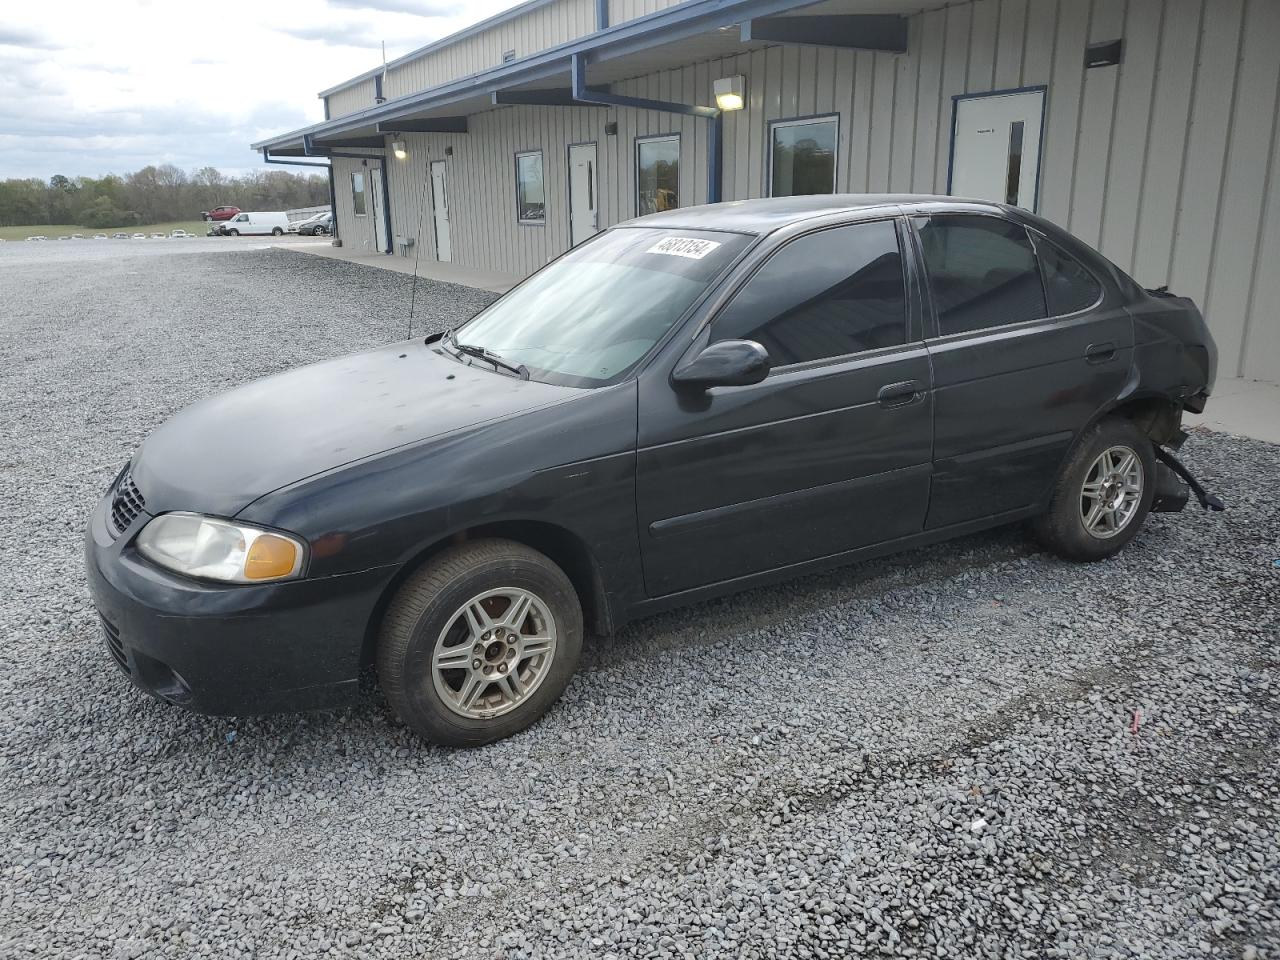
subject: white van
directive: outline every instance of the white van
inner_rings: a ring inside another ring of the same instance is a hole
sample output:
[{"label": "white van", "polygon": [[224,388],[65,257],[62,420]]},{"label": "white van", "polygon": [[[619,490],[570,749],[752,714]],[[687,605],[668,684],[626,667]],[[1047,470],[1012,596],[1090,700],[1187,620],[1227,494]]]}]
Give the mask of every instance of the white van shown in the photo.
[{"label": "white van", "polygon": [[246,235],[269,235],[280,236],[287,231],[289,224],[287,215],[282,212],[242,212],[222,224],[220,232],[225,235],[235,236]]}]

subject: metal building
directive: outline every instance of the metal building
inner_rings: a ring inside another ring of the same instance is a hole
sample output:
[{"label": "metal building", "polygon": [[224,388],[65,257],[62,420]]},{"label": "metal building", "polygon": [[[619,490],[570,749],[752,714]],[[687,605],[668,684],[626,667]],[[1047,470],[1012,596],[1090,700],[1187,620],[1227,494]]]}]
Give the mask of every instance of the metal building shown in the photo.
[{"label": "metal building", "polygon": [[1070,229],[1149,287],[1165,285],[1202,305],[1221,348],[1220,375],[1280,381],[1280,191],[1275,187],[1280,114],[1280,3],[1275,0],[976,0],[943,5],[925,0],[685,0],[533,0],[322,93],[327,121],[254,144],[268,158],[331,157],[339,238],[347,245],[525,275],[597,230],[650,211],[719,200],[826,191],[951,193],[1009,202],[1032,209]]}]

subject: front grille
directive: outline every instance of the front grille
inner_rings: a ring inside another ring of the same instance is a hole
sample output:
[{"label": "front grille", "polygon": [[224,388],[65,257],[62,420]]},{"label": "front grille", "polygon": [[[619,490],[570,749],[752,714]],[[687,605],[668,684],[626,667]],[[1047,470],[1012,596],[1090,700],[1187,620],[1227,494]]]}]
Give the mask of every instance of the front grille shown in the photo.
[{"label": "front grille", "polygon": [[111,507],[111,523],[116,536],[121,535],[145,508],[144,498],[132,480],[130,471],[126,470],[119,479],[113,495]]},{"label": "front grille", "polygon": [[112,657],[125,673],[130,673],[127,657],[117,627],[100,614],[105,642],[108,650]]}]

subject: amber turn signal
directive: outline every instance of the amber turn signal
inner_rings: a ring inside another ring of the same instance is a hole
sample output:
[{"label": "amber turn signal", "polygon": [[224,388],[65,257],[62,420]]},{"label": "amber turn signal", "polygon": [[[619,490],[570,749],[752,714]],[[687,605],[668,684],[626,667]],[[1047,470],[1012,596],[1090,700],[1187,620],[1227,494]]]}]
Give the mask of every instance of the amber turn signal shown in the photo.
[{"label": "amber turn signal", "polygon": [[264,533],[254,539],[248,550],[244,564],[244,577],[249,580],[267,580],[287,576],[295,572],[299,564],[299,549],[296,544],[285,538],[269,533]]}]

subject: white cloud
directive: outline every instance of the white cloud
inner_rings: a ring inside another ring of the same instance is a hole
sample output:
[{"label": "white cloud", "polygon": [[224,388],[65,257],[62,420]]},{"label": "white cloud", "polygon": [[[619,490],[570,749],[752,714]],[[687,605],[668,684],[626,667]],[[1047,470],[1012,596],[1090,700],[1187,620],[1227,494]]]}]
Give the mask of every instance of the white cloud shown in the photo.
[{"label": "white cloud", "polygon": [[323,109],[316,92],[379,65],[384,39],[389,60],[512,6],[517,0],[333,0],[325,5],[307,0],[223,0],[215,5],[174,3],[164,0],[57,0],[38,4],[7,4],[0,30],[0,178],[119,174],[150,163],[170,162],[187,168],[212,164],[233,173],[261,165],[248,146],[251,141],[323,120]]}]

